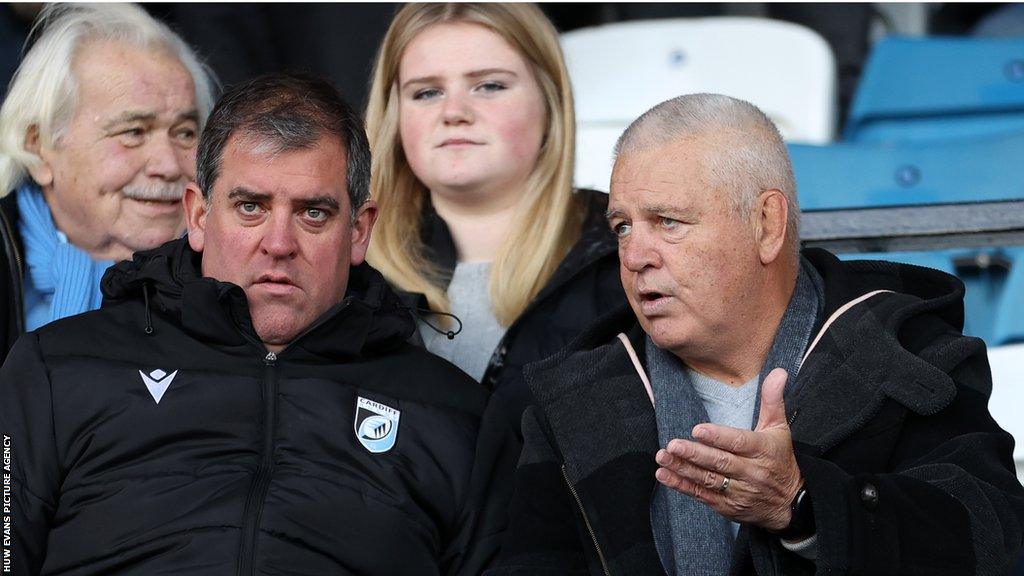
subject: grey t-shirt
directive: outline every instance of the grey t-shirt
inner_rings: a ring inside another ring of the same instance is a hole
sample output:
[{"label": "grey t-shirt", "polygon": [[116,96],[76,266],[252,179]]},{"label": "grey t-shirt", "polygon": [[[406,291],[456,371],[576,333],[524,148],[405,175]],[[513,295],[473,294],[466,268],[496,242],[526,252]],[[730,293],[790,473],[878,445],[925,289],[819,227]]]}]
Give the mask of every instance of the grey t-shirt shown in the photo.
[{"label": "grey t-shirt", "polygon": [[423,322],[419,322],[419,331],[426,347],[429,351],[451,362],[478,381],[482,379],[490,358],[506,330],[497,320],[491,307],[488,285],[491,262],[457,263],[447,291],[452,313],[461,320],[463,327],[461,332],[451,340],[432,329]]},{"label": "grey t-shirt", "polygon": [[750,430],[753,426],[753,417],[758,389],[756,377],[738,387],[732,386],[708,377],[687,367],[687,372],[691,383],[695,391],[702,401],[711,423],[742,429]]},{"label": "grey t-shirt", "polygon": [[[741,429],[749,430],[753,428],[753,418],[758,390],[758,376],[737,387],[716,380],[699,373],[687,367],[687,372],[694,390],[701,400],[711,423]],[[738,533],[739,523],[731,522],[734,536]]]}]

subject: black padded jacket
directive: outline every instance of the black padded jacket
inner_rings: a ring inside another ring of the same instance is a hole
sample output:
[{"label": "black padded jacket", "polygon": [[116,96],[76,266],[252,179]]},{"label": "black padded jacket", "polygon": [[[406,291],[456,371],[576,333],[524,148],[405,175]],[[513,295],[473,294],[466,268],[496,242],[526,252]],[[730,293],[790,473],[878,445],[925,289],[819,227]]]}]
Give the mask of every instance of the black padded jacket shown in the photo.
[{"label": "black padded jacket", "polygon": [[99,310],[57,321],[20,337],[0,375],[0,427],[9,450],[13,569],[15,574],[180,574],[199,575],[333,574],[386,575],[479,574],[496,552],[505,502],[496,501],[487,488],[490,475],[511,473],[495,467],[486,439],[501,439],[500,430],[481,431],[489,393],[452,365],[407,343],[415,323],[376,271],[365,265],[353,268],[346,297],[277,355],[266,351],[253,330],[244,292],[238,286],[199,276],[199,258],[182,239],[113,266],[103,279],[105,305]]}]

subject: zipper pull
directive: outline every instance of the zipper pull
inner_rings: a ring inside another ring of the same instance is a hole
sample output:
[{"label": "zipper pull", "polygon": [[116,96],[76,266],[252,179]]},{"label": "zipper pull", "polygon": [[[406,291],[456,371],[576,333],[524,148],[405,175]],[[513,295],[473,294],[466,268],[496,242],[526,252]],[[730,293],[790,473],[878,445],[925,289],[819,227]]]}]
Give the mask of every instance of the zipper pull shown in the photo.
[{"label": "zipper pull", "polygon": [[264,359],[265,364],[269,366],[273,366],[277,360],[277,355],[273,352],[268,352]]}]

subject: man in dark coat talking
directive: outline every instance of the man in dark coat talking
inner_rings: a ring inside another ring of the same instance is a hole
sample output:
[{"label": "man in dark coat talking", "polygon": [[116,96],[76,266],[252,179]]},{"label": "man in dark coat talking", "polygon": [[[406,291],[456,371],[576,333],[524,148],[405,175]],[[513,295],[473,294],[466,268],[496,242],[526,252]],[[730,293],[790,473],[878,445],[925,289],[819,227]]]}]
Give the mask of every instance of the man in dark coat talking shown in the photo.
[{"label": "man in dark coat talking", "polygon": [[720,95],[694,94],[664,102],[637,119],[618,141],[607,219],[618,238],[621,278],[630,306],[601,319],[562,353],[527,368],[526,378],[539,403],[524,416],[525,449],[519,467],[511,523],[498,568],[488,574],[662,574],[700,576],[720,574],[1005,574],[1021,546],[1024,496],[1011,459],[1013,439],[994,422],[986,407],[992,385],[983,342],[962,335],[964,286],[956,278],[933,270],[884,262],[842,262],[824,250],[798,250],[799,211],[791,165],[776,127],[754,105]]}]

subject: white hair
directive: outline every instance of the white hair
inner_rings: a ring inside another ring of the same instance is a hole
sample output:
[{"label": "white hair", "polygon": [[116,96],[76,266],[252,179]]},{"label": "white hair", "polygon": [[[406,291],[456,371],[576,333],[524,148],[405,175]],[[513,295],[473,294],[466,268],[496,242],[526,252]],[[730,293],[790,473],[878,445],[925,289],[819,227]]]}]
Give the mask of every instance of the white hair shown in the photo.
[{"label": "white hair", "polygon": [[707,150],[703,160],[704,175],[709,180],[708,184],[729,192],[735,211],[742,217],[748,217],[762,191],[774,189],[781,191],[786,199],[788,208],[787,237],[799,249],[798,234],[800,212],[796,194],[796,184],[788,151],[776,126],[761,110],[748,102],[723,95],[699,93],[683,95],[658,104],[635,120],[618,139],[614,152],[616,158],[669,144],[681,140],[690,139],[699,144],[714,142],[718,145],[712,150]]},{"label": "white hair", "polygon": [[38,34],[38,39],[24,57],[10,84],[5,100],[0,108],[0,197],[6,195],[25,178],[29,167],[39,162],[39,157],[25,149],[25,139],[30,128],[35,127],[42,145],[51,146],[57,141],[72,119],[77,108],[78,84],[72,65],[77,50],[86,42],[98,40],[118,42],[145,49],[163,49],[176,57],[191,75],[195,91],[195,99],[201,127],[213,106],[216,80],[212,72],[177,34],[134,4],[51,4],[44,7],[29,36],[30,40]]}]

